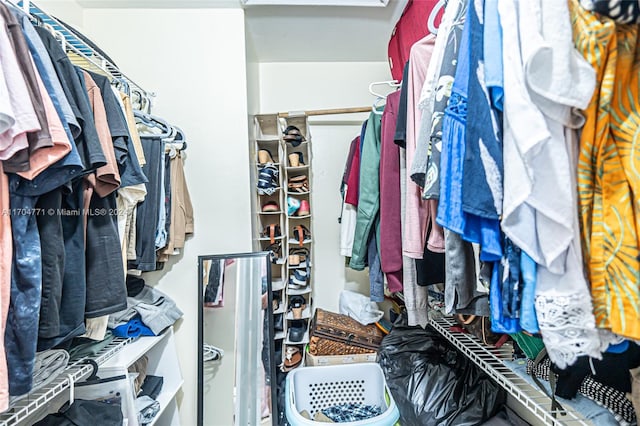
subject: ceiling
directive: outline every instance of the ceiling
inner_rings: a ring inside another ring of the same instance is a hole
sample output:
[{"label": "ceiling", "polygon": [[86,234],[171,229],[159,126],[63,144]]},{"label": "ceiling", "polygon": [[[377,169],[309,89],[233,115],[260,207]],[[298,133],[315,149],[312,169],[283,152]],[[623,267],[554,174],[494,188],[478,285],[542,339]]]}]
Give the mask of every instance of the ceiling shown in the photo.
[{"label": "ceiling", "polygon": [[[387,46],[393,26],[400,16],[408,0],[390,0],[386,7],[305,6],[253,6],[245,8],[247,36],[247,43],[251,59],[260,62],[298,62],[387,61]],[[84,8],[199,8],[240,7],[240,0],[77,0],[78,4]]]},{"label": "ceiling", "polygon": [[259,6],[245,8],[248,42],[259,62],[288,62],[387,61],[387,46],[392,30],[404,7],[406,0],[391,0],[386,7],[369,7]]}]

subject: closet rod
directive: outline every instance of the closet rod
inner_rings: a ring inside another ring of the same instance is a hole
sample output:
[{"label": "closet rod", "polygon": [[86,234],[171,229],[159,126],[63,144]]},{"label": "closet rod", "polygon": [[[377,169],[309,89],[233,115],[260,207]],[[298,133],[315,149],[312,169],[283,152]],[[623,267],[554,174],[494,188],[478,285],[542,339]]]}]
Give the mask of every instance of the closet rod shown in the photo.
[{"label": "closet rod", "polygon": [[337,108],[333,109],[308,110],[306,111],[279,112],[277,117],[283,118],[287,118],[306,115],[307,116],[331,115],[369,112],[373,111],[371,106],[367,106],[365,107]]}]

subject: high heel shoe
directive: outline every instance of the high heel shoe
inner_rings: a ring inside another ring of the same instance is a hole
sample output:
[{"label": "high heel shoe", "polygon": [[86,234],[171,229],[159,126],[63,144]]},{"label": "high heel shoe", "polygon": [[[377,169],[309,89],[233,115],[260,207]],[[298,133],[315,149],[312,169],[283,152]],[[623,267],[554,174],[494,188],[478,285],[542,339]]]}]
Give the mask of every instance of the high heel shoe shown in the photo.
[{"label": "high heel shoe", "polygon": [[289,308],[292,312],[293,319],[301,319],[303,311],[306,307],[306,300],[301,296],[294,296],[289,299]]}]

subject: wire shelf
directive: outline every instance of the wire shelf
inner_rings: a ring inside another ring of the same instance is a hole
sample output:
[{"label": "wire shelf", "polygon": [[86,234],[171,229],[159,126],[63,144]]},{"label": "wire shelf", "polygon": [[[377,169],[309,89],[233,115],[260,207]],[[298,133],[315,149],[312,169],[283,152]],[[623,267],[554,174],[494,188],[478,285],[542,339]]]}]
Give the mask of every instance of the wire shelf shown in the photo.
[{"label": "wire shelf", "polygon": [[29,10],[29,14],[38,18],[45,24],[51,27],[64,40],[59,40],[62,44],[63,49],[68,53],[72,52],[85,60],[94,67],[94,71],[101,71],[114,79],[126,80],[127,84],[136,88],[150,98],[156,95],[152,92],[148,92],[130,78],[120,71],[118,67],[94,49],[73,33],[69,28],[37,6],[32,1],[26,0],[12,0],[13,3],[20,7],[25,8],[25,3]]},{"label": "wire shelf", "polygon": [[18,401],[7,412],[0,414],[0,426],[8,426],[17,425],[39,412],[51,402],[70,388],[72,384],[83,380],[89,376],[92,372],[92,366],[84,361],[91,359],[99,365],[103,364],[117,353],[126,345],[133,341],[134,339],[115,338],[109,345],[104,348],[94,357],[77,359],[71,362],[61,374],[52,382],[43,388],[29,394]]},{"label": "wire shelf", "polygon": [[545,425],[558,426],[565,426],[582,425],[587,426],[591,424],[578,413],[573,411],[569,407],[565,407],[565,414],[552,411],[548,408],[551,404],[549,397],[522,378],[501,362],[509,357],[504,350],[484,346],[475,338],[466,333],[452,332],[449,327],[457,325],[451,318],[431,319],[430,324],[459,350],[502,387],[516,400],[520,403]]}]

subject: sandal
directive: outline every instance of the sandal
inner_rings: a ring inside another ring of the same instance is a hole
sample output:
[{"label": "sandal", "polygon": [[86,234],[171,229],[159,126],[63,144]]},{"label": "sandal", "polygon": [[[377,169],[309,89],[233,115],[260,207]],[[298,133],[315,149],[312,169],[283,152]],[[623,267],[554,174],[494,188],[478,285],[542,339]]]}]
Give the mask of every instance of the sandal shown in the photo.
[{"label": "sandal", "polygon": [[290,125],[284,131],[283,141],[287,142],[291,142],[292,146],[296,147],[306,140],[297,127]]},{"label": "sandal", "polygon": [[300,193],[304,194],[309,192],[308,177],[305,175],[299,175],[301,176],[290,177],[288,183],[288,188],[289,192]]},{"label": "sandal", "polygon": [[277,167],[272,164],[268,164],[259,166],[258,181],[257,186],[259,195],[269,195],[273,194],[276,190],[278,186],[278,179],[279,171]]},{"label": "sandal", "polygon": [[310,215],[310,206],[309,201],[305,200],[301,200],[300,202],[300,206],[297,212],[297,216],[306,216]]},{"label": "sandal", "polygon": [[289,251],[289,265],[294,266],[298,266],[305,267],[307,259],[309,256],[309,250],[306,248],[294,248]]},{"label": "sandal", "polygon": [[289,278],[289,288],[300,289],[306,287],[308,284],[309,271],[304,269],[295,269],[292,273]]},{"label": "sandal", "polygon": [[274,317],[274,331],[276,332],[280,332],[284,331],[284,314],[280,313],[281,314],[276,314]]},{"label": "sandal", "polygon": [[301,320],[296,320],[291,322],[291,324],[288,328],[288,340],[291,342],[298,343],[303,341],[306,331],[306,325],[305,321]]},{"label": "sandal", "polygon": [[272,306],[273,312],[275,312],[279,309],[281,301],[281,299],[279,293],[275,293],[275,291],[272,295]]},{"label": "sandal", "polygon": [[293,216],[299,209],[301,205],[301,201],[293,197],[287,197],[287,212],[288,216]]},{"label": "sandal", "polygon": [[298,242],[300,247],[303,247],[304,243],[309,241],[311,239],[311,235],[308,229],[303,225],[298,225],[294,227],[293,234],[295,238],[295,239],[289,241],[294,243]]},{"label": "sandal", "polygon": [[282,241],[275,241],[277,242],[271,244],[264,249],[264,251],[272,252],[271,253],[271,259],[272,263],[277,264],[282,258]]},{"label": "sandal", "polygon": [[305,165],[304,161],[304,157],[302,152],[294,152],[288,155],[290,167],[298,167],[303,166]]},{"label": "sandal", "polygon": [[300,365],[302,361],[302,355],[299,347],[295,346],[287,346],[285,352],[285,358],[283,362],[282,371],[285,372],[291,371]]},{"label": "sandal", "polygon": [[289,300],[289,310],[292,311],[293,319],[301,319],[303,310],[306,308],[306,300],[301,296],[295,295],[297,296],[292,296]]},{"label": "sandal", "polygon": [[261,211],[264,213],[268,213],[279,212],[280,209],[278,203],[275,201],[269,201],[262,205]]},{"label": "sandal", "polygon": [[282,234],[281,233],[280,226],[281,225],[273,223],[275,224],[270,224],[265,226],[260,234],[260,237],[265,238],[270,238],[270,242],[273,246],[276,238],[281,236]]},{"label": "sandal", "polygon": [[275,163],[272,156],[270,151],[266,149],[260,149],[258,152],[258,158],[259,164],[273,164]]}]

